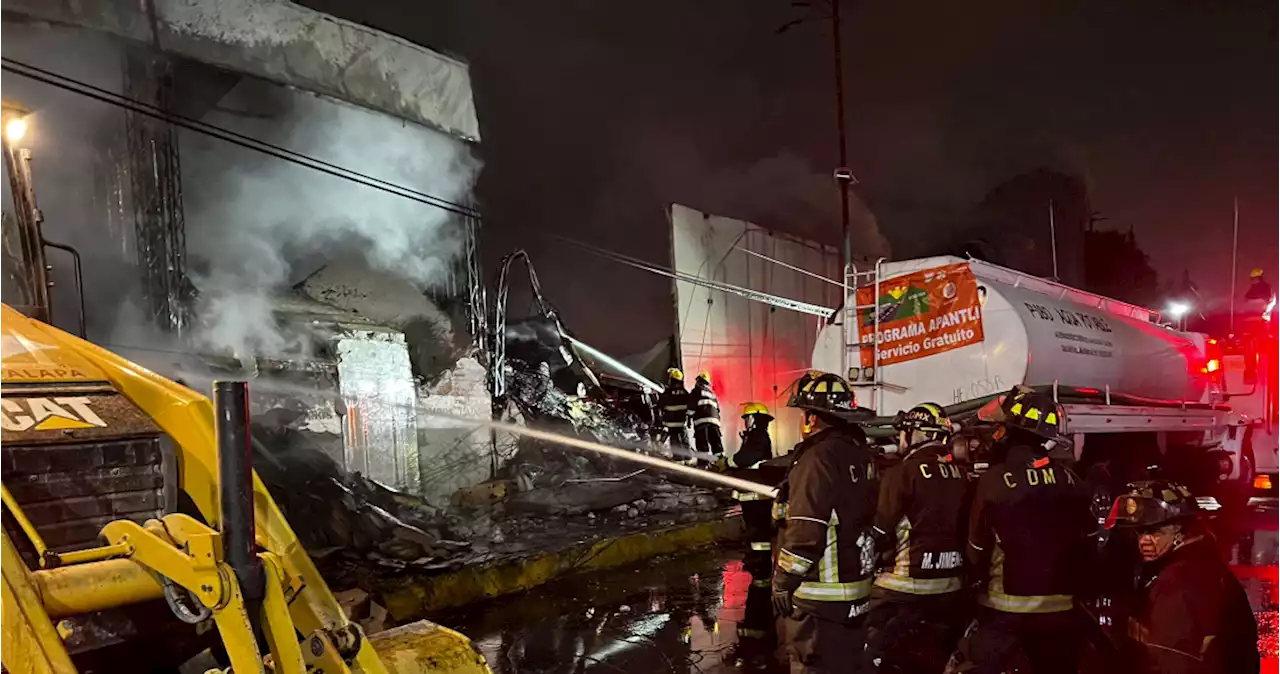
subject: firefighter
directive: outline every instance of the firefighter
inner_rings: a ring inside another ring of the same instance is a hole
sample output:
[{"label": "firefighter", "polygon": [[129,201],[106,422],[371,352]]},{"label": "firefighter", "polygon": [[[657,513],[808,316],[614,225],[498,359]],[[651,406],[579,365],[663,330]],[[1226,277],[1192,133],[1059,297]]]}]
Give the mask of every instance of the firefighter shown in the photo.
[{"label": "firefighter", "polygon": [[[753,577],[746,598],[744,615],[737,627],[737,640],[730,657],[741,667],[752,670],[767,669],[772,663],[778,640],[771,600],[772,541],[773,529],[771,518],[772,500],[755,492],[742,492],[735,490],[732,495],[739,501],[749,546],[743,558],[744,568]],[[736,453],[720,462],[721,469],[734,476],[762,484],[777,485],[785,475],[790,456],[773,457],[769,426],[774,418],[763,403],[749,402],[744,405],[742,417],[745,429],[740,435],[742,441]]]},{"label": "firefighter", "polygon": [[1010,659],[1020,650],[1037,674],[1076,672],[1077,651],[1083,637],[1073,604],[1087,569],[1095,520],[1090,510],[1090,496],[1083,481],[1063,463],[1050,457],[1049,452],[1067,443],[1061,432],[1063,409],[1047,394],[1015,387],[998,405],[1002,420],[995,436],[1005,457],[979,476],[969,517],[968,560],[975,572],[986,576],[978,595],[977,614],[947,670],[992,674],[1003,673]]},{"label": "firefighter", "polygon": [[683,383],[684,375],[679,368],[670,368],[667,372],[668,377],[665,390],[658,396],[659,414],[666,439],[672,448],[689,448],[689,443],[686,429],[689,415],[688,406],[689,394]]},{"label": "firefighter", "polygon": [[1245,300],[1259,300],[1263,302],[1268,302],[1274,297],[1271,286],[1265,279],[1265,271],[1261,268],[1256,268],[1251,271],[1250,275],[1251,283],[1245,294]]},{"label": "firefighter", "polygon": [[851,421],[855,408],[852,390],[840,376],[827,373],[812,373],[799,380],[787,405],[803,411],[802,442],[795,447],[794,457],[777,499],[784,516],[772,581],[772,595],[775,611],[782,619],[782,632],[793,672],[835,672],[857,670],[864,645],[864,627],[874,566],[874,547],[870,533],[879,483],[873,453],[861,428]]},{"label": "firefighter", "polygon": [[891,567],[877,574],[867,621],[868,632],[863,661],[864,671],[896,672],[907,671],[942,671],[950,651],[941,644],[953,644],[963,623],[955,619],[962,611],[965,534],[963,527],[964,506],[967,502],[968,480],[966,470],[954,460],[951,450],[952,424],[939,404],[924,403],[896,416],[894,423],[902,461],[883,470],[873,531],[879,550],[891,559]]},{"label": "firefighter", "polygon": [[696,377],[694,387],[689,394],[688,406],[691,414],[696,448],[699,453],[714,455],[718,460],[724,453],[721,431],[719,402],[711,386],[711,376],[705,369]]},{"label": "firefighter", "polygon": [[1260,668],[1256,621],[1245,591],[1218,553],[1215,545],[1199,516],[1199,508],[1187,487],[1161,479],[1131,483],[1115,501],[1106,525],[1134,528],[1143,564],[1141,593],[1128,626],[1133,648],[1126,671],[1141,674],[1256,674]]}]

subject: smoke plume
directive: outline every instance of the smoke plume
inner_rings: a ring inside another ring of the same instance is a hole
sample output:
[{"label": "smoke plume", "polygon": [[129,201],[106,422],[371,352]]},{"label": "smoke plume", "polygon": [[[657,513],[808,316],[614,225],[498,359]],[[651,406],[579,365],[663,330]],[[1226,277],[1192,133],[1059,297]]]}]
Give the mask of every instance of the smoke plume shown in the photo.
[{"label": "smoke plume", "polygon": [[[198,292],[196,340],[201,347],[241,354],[287,354],[306,350],[307,337],[279,329],[273,317],[273,296],[300,282],[331,259],[357,254],[372,269],[424,289],[444,279],[461,248],[462,240],[449,212],[197,134],[184,132],[181,138],[189,275]],[[203,118],[206,122],[386,181],[455,202],[465,201],[480,165],[466,146],[448,136],[349,105],[257,81],[242,80]]]}]

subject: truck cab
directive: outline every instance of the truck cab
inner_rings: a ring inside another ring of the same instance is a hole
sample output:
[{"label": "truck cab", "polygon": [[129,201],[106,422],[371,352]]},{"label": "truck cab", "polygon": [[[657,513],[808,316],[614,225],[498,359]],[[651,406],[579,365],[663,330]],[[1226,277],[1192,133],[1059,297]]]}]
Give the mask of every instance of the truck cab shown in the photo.
[{"label": "truck cab", "polygon": [[1214,385],[1244,424],[1244,438],[1239,456],[1230,471],[1250,483],[1255,496],[1276,496],[1280,461],[1276,455],[1280,444],[1280,410],[1276,376],[1278,347],[1275,299],[1268,302],[1249,301],[1233,309],[1228,307],[1205,311],[1188,321],[1188,328],[1208,336],[1205,370],[1212,376]]}]

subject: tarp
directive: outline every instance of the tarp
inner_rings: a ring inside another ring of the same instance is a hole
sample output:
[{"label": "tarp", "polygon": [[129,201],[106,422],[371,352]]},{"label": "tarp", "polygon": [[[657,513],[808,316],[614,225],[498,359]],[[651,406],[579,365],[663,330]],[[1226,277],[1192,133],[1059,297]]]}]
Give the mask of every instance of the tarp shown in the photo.
[{"label": "tarp", "polygon": [[[684,281],[673,281],[681,362],[689,384],[701,369],[711,372],[713,388],[720,399],[726,448],[735,451],[740,441],[742,404],[751,401],[766,403],[777,419],[773,426],[775,452],[788,449],[799,441],[799,413],[784,408],[791,383],[810,368],[814,343],[822,318],[776,307]],[[837,307],[842,301],[840,286],[741,251],[742,248],[839,283],[839,259],[836,249],[778,233],[744,221],[709,215],[684,206],[672,205],[671,215],[673,268],[678,272],[817,305]]]}]

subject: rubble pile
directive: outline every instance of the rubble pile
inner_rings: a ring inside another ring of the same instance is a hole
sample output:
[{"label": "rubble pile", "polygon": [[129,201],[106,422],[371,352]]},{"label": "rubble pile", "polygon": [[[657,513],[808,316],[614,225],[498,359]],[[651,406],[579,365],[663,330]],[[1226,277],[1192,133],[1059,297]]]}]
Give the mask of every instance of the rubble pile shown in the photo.
[{"label": "rubble pile", "polygon": [[[295,428],[254,424],[255,467],[303,544],[335,590],[362,588],[376,595],[380,579],[408,574],[430,575],[483,564],[512,561],[582,543],[642,530],[722,517],[726,506],[707,488],[672,483],[651,471],[638,470],[628,462],[566,449],[528,438],[518,440],[516,453],[488,486],[492,499],[439,506],[385,486],[358,473],[348,473]],[[541,420],[573,430],[580,425],[583,434],[615,443],[627,434],[602,416],[597,406],[543,391],[567,415],[559,419],[549,415]]]}]

